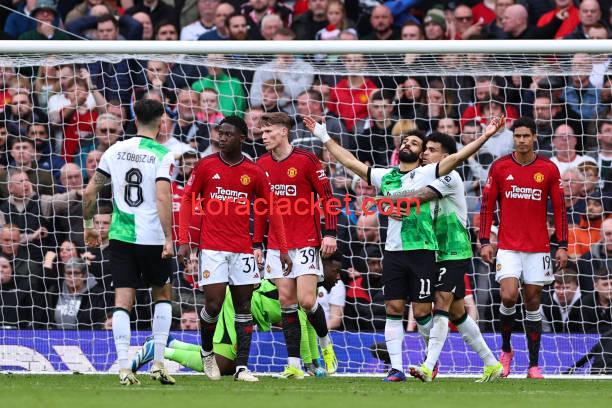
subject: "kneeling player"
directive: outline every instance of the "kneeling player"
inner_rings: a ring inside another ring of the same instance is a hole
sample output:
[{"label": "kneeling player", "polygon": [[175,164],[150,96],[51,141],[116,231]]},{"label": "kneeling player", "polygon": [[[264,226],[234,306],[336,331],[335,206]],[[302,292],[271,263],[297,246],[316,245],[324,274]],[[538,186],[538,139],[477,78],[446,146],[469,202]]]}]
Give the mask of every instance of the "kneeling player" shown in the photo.
[{"label": "kneeling player", "polygon": [[[284,113],[270,113],[262,116],[261,127],[263,134],[263,141],[268,152],[258,160],[258,164],[267,172],[276,194],[291,203],[292,214],[283,214],[283,223],[287,232],[287,244],[293,264],[292,273],[286,273],[282,270],[279,255],[279,240],[274,231],[270,232],[266,262],[266,279],[273,279],[278,287],[283,319],[283,330],[288,353],[288,364],[280,378],[304,378],[299,357],[300,337],[299,322],[297,318],[298,306],[304,310],[318,335],[327,371],[332,374],[337,370],[337,362],[329,334],[325,315],[317,300],[317,282],[324,280],[320,256],[330,257],[336,250],[336,228],[337,216],[330,214],[327,202],[332,196],[331,185],[322,168],[319,159],[312,153],[306,150],[293,147],[288,140],[291,123],[290,117]],[[322,235],[320,229],[320,216],[318,212],[300,211],[299,201],[309,203],[316,195],[321,198],[325,222],[325,229]]]},{"label": "kneeling player", "polygon": [[[235,372],[236,350],[236,332],[233,325],[235,313],[231,297],[227,293],[214,334],[213,349],[221,375],[231,375]],[[251,312],[259,331],[269,331],[272,324],[278,324],[281,320],[281,308],[278,299],[278,290],[270,281],[263,280],[259,288],[254,291],[251,306]],[[319,377],[328,375],[325,369],[318,367],[319,354],[315,331],[308,321],[304,312],[300,310],[298,312],[301,334],[300,354],[307,372],[311,375]],[[201,347],[199,345],[183,342],[170,337],[164,353],[165,358],[176,362],[195,371],[203,372],[203,366],[200,354]],[[132,361],[132,371],[136,372],[142,366],[153,359],[153,339],[148,339]]]}]

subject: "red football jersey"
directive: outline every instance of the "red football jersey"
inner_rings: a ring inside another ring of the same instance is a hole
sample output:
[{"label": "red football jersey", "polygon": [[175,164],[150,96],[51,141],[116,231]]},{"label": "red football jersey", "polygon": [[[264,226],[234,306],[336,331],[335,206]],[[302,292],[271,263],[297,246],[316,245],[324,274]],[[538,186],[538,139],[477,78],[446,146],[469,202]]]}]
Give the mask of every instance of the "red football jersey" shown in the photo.
[{"label": "red football jersey", "polygon": [[[178,243],[179,229],[179,217],[181,204],[185,186],[175,181],[173,181],[171,185],[172,199],[173,225],[173,241]],[[198,242],[199,238],[201,220],[201,216],[198,214],[193,214],[191,218],[190,229],[190,243]]]},{"label": "red football jersey", "polygon": [[496,204],[499,201],[499,225],[498,248],[524,252],[550,252],[550,239],[547,226],[547,198],[550,197],[554,213],[556,237],[561,247],[567,248],[568,233],[567,218],[563,193],[558,168],[549,159],[539,156],[531,163],[523,165],[516,161],[513,154],[501,157],[491,165],[488,178],[482,195],[480,230],[480,240],[484,243],[488,242]]},{"label": "red football jersey", "polygon": [[[257,197],[265,201],[265,206],[258,205],[259,209],[268,210],[271,196],[270,184],[263,170],[245,156],[239,163],[231,165],[223,161],[219,153],[204,158],[197,163],[185,188],[181,204],[179,222],[179,241],[180,245],[189,243],[189,231],[192,220],[192,214],[197,214],[201,208],[202,220],[199,247],[203,249],[241,253],[252,253],[254,243],[260,244],[263,240],[263,229],[265,223],[257,220],[268,217],[269,211],[265,214],[255,213],[255,229],[252,241],[250,235],[249,206],[246,202],[253,203]],[[270,217],[271,229],[280,228],[281,241],[284,236],[281,217]]]},{"label": "red football jersey", "polygon": [[[280,198],[288,198],[291,202],[291,210],[283,214],[283,224],[285,228],[288,249],[293,249],[307,247],[318,247],[321,243],[321,218],[318,211],[311,211],[310,202],[320,197],[325,218],[325,230],[323,235],[336,235],[337,223],[337,215],[333,215],[325,211],[327,201],[333,197],[331,186],[318,158],[312,153],[304,149],[294,147],[289,156],[281,161],[275,160],[270,153],[266,153],[257,162],[264,170],[269,178],[276,196]],[[268,238],[268,248],[273,249],[280,249],[276,232],[270,231]],[[295,204],[298,200],[309,203],[302,206]]]}]

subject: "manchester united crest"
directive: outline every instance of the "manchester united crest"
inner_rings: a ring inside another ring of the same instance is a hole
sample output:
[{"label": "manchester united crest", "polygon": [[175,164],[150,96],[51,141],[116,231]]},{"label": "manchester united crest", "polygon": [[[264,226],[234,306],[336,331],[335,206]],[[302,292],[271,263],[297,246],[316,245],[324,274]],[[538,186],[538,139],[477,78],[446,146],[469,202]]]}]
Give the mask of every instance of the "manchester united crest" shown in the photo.
[{"label": "manchester united crest", "polygon": [[269,275],[271,272],[271,267],[272,266],[268,265],[266,267],[266,271]]},{"label": "manchester united crest", "polygon": [[500,271],[502,268],[502,264],[497,264],[496,267],[496,271]]},{"label": "manchester united crest", "polygon": [[288,177],[293,178],[297,176],[298,170],[294,167],[292,167],[288,169],[287,172]]},{"label": "manchester united crest", "polygon": [[208,279],[210,276],[210,272],[208,270],[204,270],[203,275],[202,275],[204,279]]},{"label": "manchester united crest", "polygon": [[245,174],[246,175],[242,175],[240,178],[241,183],[246,186],[247,185],[251,182],[251,180],[249,176]]},{"label": "manchester united crest", "polygon": [[544,175],[542,173],[538,172],[534,174],[534,180],[538,183],[542,183],[544,180]]}]

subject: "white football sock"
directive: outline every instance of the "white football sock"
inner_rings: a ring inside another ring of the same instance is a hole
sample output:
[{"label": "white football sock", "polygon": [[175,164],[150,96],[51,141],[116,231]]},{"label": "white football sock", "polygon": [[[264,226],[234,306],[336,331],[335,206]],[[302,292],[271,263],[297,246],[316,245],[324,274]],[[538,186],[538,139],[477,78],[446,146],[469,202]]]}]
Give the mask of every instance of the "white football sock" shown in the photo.
[{"label": "white football sock", "polygon": [[130,317],[128,311],[120,308],[116,308],[113,313],[112,318],[112,328],[115,346],[117,353],[117,358],[120,369],[129,369],[131,365],[128,359],[128,354],[130,343],[130,338],[131,334],[130,327]]},{"label": "white football sock", "polygon": [[477,324],[470,316],[466,316],[466,319],[461,323],[456,325],[458,330],[466,344],[470,346],[480,357],[483,361],[485,365],[489,366],[497,364],[497,360],[486,343],[481,333]]},{"label": "white football sock", "polygon": [[391,367],[400,371],[404,372],[402,348],[404,337],[403,319],[400,317],[397,319],[389,319],[387,316],[385,327],[385,340],[391,363]]},{"label": "white football sock", "polygon": [[155,303],[154,315],[152,325],[152,329],[154,340],[154,362],[163,362],[164,358],[164,351],[167,341],[171,324],[172,316],[171,303],[164,301]]},{"label": "white football sock", "polygon": [[424,340],[426,349],[428,348],[428,345],[430,337],[430,332],[433,326],[433,320],[430,315],[429,318],[425,324],[420,324],[417,319],[417,330]]},{"label": "white football sock", "polygon": [[427,352],[427,357],[424,364],[428,369],[433,370],[439,358],[442,349],[446,340],[449,330],[448,325],[449,319],[447,314],[434,313],[433,322],[433,326],[430,331],[430,335]]}]

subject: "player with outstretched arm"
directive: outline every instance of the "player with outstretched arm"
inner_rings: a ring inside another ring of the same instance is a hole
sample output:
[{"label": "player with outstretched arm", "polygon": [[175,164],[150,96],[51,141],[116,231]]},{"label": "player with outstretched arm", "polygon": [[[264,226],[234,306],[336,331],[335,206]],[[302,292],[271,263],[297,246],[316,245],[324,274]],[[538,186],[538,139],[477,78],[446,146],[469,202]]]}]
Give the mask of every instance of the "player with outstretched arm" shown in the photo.
[{"label": "player with outstretched arm", "polygon": [[[337,216],[330,213],[327,201],[333,197],[330,183],[318,159],[312,152],[292,146],[289,142],[289,133],[291,126],[291,118],[285,113],[269,113],[263,115],[260,122],[260,128],[263,133],[263,142],[268,152],[256,162],[264,169],[269,177],[275,194],[293,204],[289,207],[296,210],[283,215],[283,223],[286,227],[288,250],[293,262],[293,271],[289,274],[285,274],[279,261],[279,241],[275,231],[271,231],[269,235],[265,271],[267,279],[273,280],[278,288],[283,320],[283,329],[288,355],[288,364],[279,378],[292,379],[302,379],[304,374],[300,360],[300,323],[298,317],[298,306],[304,310],[317,333],[328,374],[334,374],[338,365],[330,338],[324,311],[317,301],[317,283],[323,279],[323,269],[320,257],[330,257],[336,250],[336,232]],[[325,218],[325,229],[321,233],[321,217],[318,211],[297,212],[297,202],[301,200],[307,202],[313,201],[316,196],[321,198],[323,211]]]},{"label": "player with outstretched arm", "polygon": [[[501,288],[500,320],[502,339],[502,351],[500,359],[504,377],[510,373],[513,354],[510,340],[515,321],[516,305],[519,295],[519,281],[523,283],[525,304],[525,324],[529,358],[528,378],[543,378],[538,362],[542,327],[542,317],[540,311],[542,287],[554,281],[550,253],[550,239],[547,226],[547,198],[551,200],[554,213],[555,229],[558,245],[555,257],[558,268],[565,268],[568,259],[567,250],[568,233],[567,218],[559,171],[553,162],[535,152],[534,147],[537,139],[535,122],[529,118],[524,117],[515,121],[512,127],[515,149],[513,153],[499,158],[491,165],[488,178],[483,192],[481,208],[480,241],[482,245],[480,251],[483,261],[490,263],[496,258],[496,278]],[[499,204],[499,224],[498,249],[496,257],[489,241],[490,232],[496,204]]]},{"label": "player with outstretched arm", "polygon": [[[264,234],[265,220],[269,218],[271,228],[277,235],[279,242],[279,261],[285,273],[291,273],[291,261],[287,254],[287,247],[282,218],[276,211],[269,211],[273,203],[270,183],[264,171],[242,154],[242,143],[249,132],[244,120],[236,116],[228,116],[222,120],[218,127],[220,152],[206,157],[198,162],[185,188],[179,215],[179,260],[185,262],[191,250],[189,229],[193,211],[201,211],[200,256],[199,286],[203,288],[205,303],[200,312],[200,331],[202,343],[201,355],[205,374],[212,380],[219,380],[221,376],[213,350],[213,339],[216,325],[226,294],[226,288],[229,284],[235,312],[235,327],[237,342],[235,381],[259,381],[247,368],[253,328],[253,320],[251,312],[251,299],[254,286],[260,282],[263,265],[262,245]],[[250,203],[254,203],[255,227],[252,240],[250,234]],[[267,211],[263,212],[256,199],[262,200]]]},{"label": "player with outstretched arm", "polygon": [[[404,333],[403,321],[406,299],[410,296],[414,316],[417,322],[427,319],[432,313],[433,287],[438,274],[435,265],[435,251],[439,249],[434,231],[431,207],[434,202],[425,202],[415,211],[400,221],[390,218],[383,261],[383,281],[386,312],[385,339],[392,366],[384,381],[405,381],[402,353]],[[421,155],[425,147],[425,139],[421,133],[414,132],[402,138],[399,148],[400,166],[393,168],[372,168],[360,161],[348,151],[334,141],[328,134],[324,124],[320,124],[310,117],[305,117],[304,122],[305,126],[324,143],[330,153],[343,165],[370,184],[377,187],[385,195],[403,191],[413,191],[426,186],[440,177],[448,174],[473,154],[505,124],[503,117],[493,119],[482,136],[467,145],[460,151],[444,158],[438,163],[421,166]]]},{"label": "player with outstretched arm", "polygon": [[155,303],[152,327],[154,346],[154,362],[151,369],[151,377],[163,384],[174,384],[175,380],[169,375],[164,365],[164,351],[171,323],[171,278],[174,247],[172,236],[171,185],[174,157],[170,151],[155,141],[165,109],[160,102],[153,100],[142,100],[133,105],[136,118],[137,136],[114,144],[103,155],[98,166],[83,195],[83,210],[85,239],[88,245],[94,247],[100,244],[99,233],[94,229],[93,218],[96,208],[97,195],[110,177],[112,188],[114,208],[109,234],[110,267],[115,295],[115,307],[112,317],[112,329],[118,357],[120,382],[124,385],[139,384],[138,380],[131,371],[128,356],[130,341],[130,315],[136,291],[143,283],[152,286],[152,296]]}]

